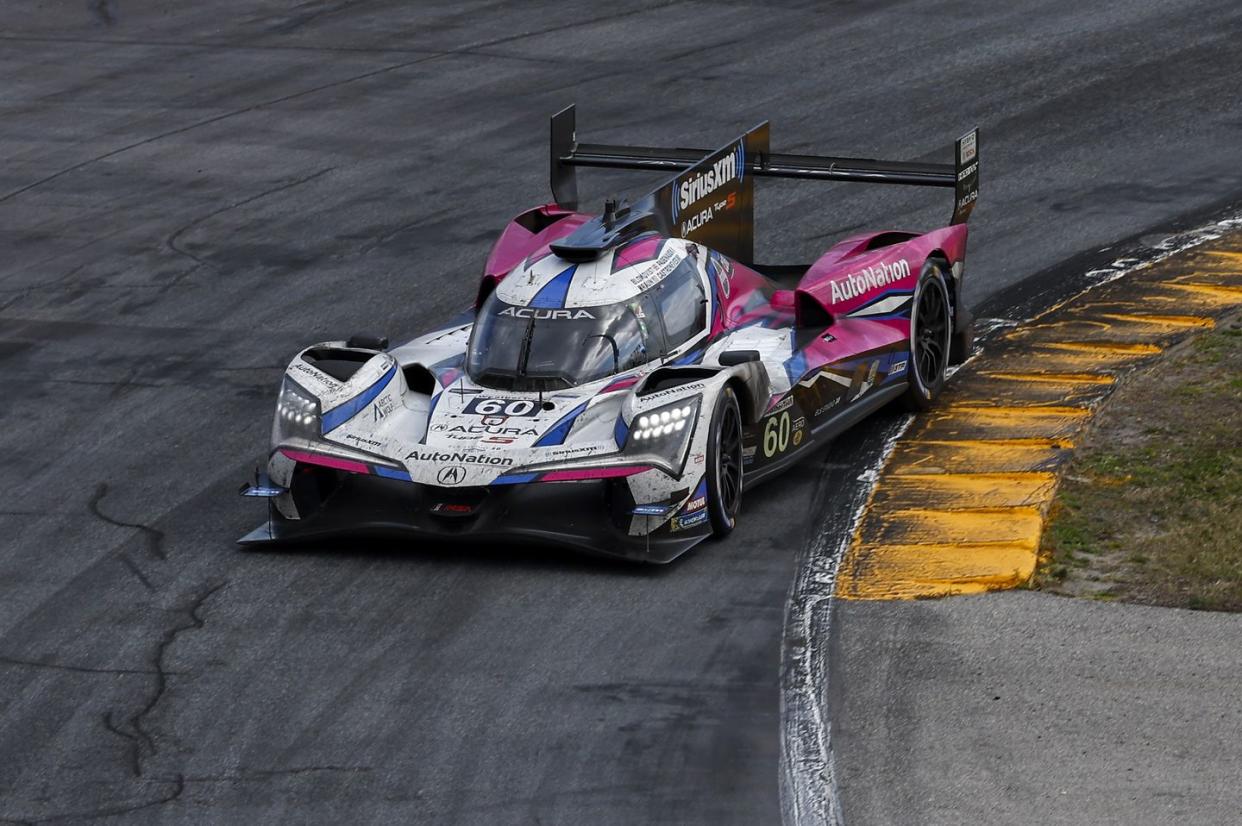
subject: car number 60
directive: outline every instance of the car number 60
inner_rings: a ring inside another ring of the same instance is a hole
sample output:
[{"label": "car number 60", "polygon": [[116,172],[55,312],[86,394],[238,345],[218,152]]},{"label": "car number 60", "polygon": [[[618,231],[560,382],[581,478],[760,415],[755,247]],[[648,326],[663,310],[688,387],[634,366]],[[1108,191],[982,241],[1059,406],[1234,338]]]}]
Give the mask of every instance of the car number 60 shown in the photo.
[{"label": "car number 60", "polygon": [[763,437],[763,447],[764,455],[769,458],[778,453],[784,452],[788,447],[791,427],[791,421],[789,412],[785,411],[778,417],[769,418],[765,425]]},{"label": "car number 60", "polygon": [[500,415],[507,416],[526,416],[531,414],[536,406],[534,401],[523,399],[511,400],[489,399],[478,399],[470,407],[470,411],[479,415],[494,416]]}]

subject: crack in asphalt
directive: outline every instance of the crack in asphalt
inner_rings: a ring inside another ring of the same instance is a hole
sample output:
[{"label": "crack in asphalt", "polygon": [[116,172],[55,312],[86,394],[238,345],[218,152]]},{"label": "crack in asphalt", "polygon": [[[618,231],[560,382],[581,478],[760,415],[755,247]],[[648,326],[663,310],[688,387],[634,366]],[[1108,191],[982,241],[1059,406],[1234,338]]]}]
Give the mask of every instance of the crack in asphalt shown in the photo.
[{"label": "crack in asphalt", "polygon": [[194,227],[214,217],[249,204],[266,197],[307,183],[335,170],[335,167],[328,167],[303,177],[279,185],[210,212],[194,219],[172,232],[166,239],[165,244],[171,250],[196,262],[196,266],[180,274],[169,283],[161,293],[174,286],[199,267],[206,266],[216,269],[214,265],[183,248],[178,242],[182,235]]},{"label": "crack in asphalt", "polygon": [[146,720],[163,698],[167,688],[167,678],[176,674],[165,667],[164,660],[168,650],[182,633],[203,628],[205,622],[199,612],[207,600],[227,584],[226,579],[191,596],[185,604],[173,610],[185,620],[166,630],[156,646],[152,659],[152,674],[155,678],[154,690],[143,706],[126,720],[123,725],[118,725],[111,711],[104,713],[104,725],[107,730],[126,740],[129,745],[129,758],[131,773],[136,777],[143,777],[143,761],[146,756],[153,756],[159,753],[155,735],[144,726]]},{"label": "crack in asphalt", "polygon": [[347,766],[325,765],[323,766],[306,766],[283,769],[242,769],[236,774],[190,776],[184,777],[185,783],[223,783],[260,782],[282,776],[298,776],[325,773],[336,773],[355,774],[368,773],[374,770],[369,766]]},{"label": "crack in asphalt", "polygon": [[163,546],[164,532],[142,523],[133,523],[121,521],[102,512],[99,504],[109,491],[109,485],[105,482],[100,482],[97,487],[88,504],[89,511],[95,516],[106,523],[118,527],[134,529],[141,531],[145,539],[148,552],[157,560],[164,561],[168,558]]},{"label": "crack in asphalt", "polygon": [[143,801],[129,805],[107,806],[92,810],[64,813],[36,818],[0,818],[0,824],[13,824],[23,826],[79,820],[88,820],[125,815],[146,809],[165,805],[178,799],[185,790],[186,782],[184,776],[179,773],[169,778],[153,779],[147,782],[173,785],[172,790],[167,794],[157,798]]},{"label": "crack in asphalt", "polygon": [[[157,674],[153,669],[104,668],[83,666],[41,661],[0,655],[0,665],[5,665],[62,671],[78,673],[113,675],[148,675]],[[171,674],[178,672],[167,672]]]},{"label": "crack in asphalt", "polygon": [[117,554],[117,558],[121,563],[145,588],[149,593],[154,593],[156,589],[150,579],[146,576],[138,565],[126,554],[122,552]]}]

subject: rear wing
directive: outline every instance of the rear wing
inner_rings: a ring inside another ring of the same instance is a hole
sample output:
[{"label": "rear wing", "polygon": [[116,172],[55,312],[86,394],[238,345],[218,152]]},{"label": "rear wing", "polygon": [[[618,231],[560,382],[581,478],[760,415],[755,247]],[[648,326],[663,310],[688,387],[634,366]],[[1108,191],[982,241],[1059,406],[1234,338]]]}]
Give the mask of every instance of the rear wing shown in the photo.
[{"label": "rear wing", "polygon": [[664,148],[584,143],[577,142],[575,108],[572,104],[551,119],[550,173],[552,191],[558,206],[577,210],[578,202],[576,167],[587,167],[666,171],[677,173],[639,203],[658,211],[655,222],[671,234],[697,241],[746,262],[753,259],[753,179],[763,177],[942,187],[956,190],[951,224],[966,223],[978,197],[978,128],[972,130],[955,142],[955,163],[948,164],[773,153],[768,148],[768,122],[761,124],[720,149]]}]

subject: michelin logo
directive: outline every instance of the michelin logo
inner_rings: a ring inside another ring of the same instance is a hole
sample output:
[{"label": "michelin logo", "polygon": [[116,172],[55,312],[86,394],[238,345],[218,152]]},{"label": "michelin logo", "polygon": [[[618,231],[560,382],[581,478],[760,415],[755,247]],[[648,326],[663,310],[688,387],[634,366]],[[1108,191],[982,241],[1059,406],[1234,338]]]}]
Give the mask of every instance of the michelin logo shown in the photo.
[{"label": "michelin logo", "polygon": [[671,524],[670,531],[675,532],[688,529],[707,521],[709,514],[705,509],[698,512],[676,517]]},{"label": "michelin logo", "polygon": [[872,290],[885,286],[910,276],[910,270],[907,260],[901,259],[891,264],[883,263],[869,267],[861,271],[830,282],[832,303],[837,303],[856,298]]}]

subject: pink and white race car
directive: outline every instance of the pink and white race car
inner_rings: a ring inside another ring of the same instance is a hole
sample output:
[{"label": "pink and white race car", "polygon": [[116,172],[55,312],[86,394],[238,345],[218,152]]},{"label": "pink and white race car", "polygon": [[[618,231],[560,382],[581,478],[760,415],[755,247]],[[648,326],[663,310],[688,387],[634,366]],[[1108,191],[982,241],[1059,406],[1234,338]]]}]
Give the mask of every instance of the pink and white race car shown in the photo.
[{"label": "pink and white race car", "polygon": [[[909,163],[769,153],[766,122],[714,152],[577,143],[572,106],[552,120],[552,186],[556,202],[521,213],[503,231],[487,261],[475,306],[445,326],[391,349],[386,339],[363,337],[315,344],[293,358],[282,383],[266,462],[242,493],[269,499],[268,520],[240,541],[248,545],[370,533],[409,535],[427,540],[534,541],[665,563],[709,536],[724,536],[737,524],[744,490],[774,475],[882,406],[896,400],[917,411],[931,404],[944,385],[947,366],[963,359],[972,345],[971,315],[961,301],[968,218],[978,194],[978,131],[956,141],[954,164]],[[842,240],[807,267],[753,264],[753,184],[760,176],[938,186],[955,190],[951,225],[928,232],[876,231]],[[608,201],[601,215],[577,211],[577,166],[667,170],[672,177],[631,206]]]}]

